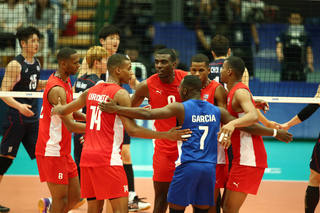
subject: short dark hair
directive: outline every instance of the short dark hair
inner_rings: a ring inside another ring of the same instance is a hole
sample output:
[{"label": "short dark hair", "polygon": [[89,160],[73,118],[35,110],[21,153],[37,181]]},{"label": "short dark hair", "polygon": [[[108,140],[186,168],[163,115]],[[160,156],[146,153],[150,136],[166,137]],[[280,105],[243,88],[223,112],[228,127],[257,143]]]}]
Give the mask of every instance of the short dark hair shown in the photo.
[{"label": "short dark hair", "polygon": [[235,73],[238,78],[241,78],[243,74],[245,69],[245,65],[243,60],[239,57],[233,56],[231,56],[226,59],[226,60],[228,64]]},{"label": "short dark hair", "polygon": [[155,52],[155,56],[157,54],[166,54],[170,55],[171,62],[175,62],[177,58],[175,51],[173,49],[165,48],[164,49],[160,49]]},{"label": "short dark hair", "polygon": [[68,47],[63,47],[65,48],[60,49],[57,55],[57,58],[58,62],[62,60],[70,59],[70,56],[77,53],[77,51],[73,49]]},{"label": "short dark hair", "polygon": [[210,65],[209,64],[209,58],[205,55],[200,53],[198,54],[197,54],[193,56],[192,55],[191,62],[198,62],[202,63],[200,62],[205,62],[206,66]]},{"label": "short dark hair", "polygon": [[99,37],[99,39],[106,39],[106,37],[110,36],[108,35],[112,35],[116,34],[120,36],[120,29],[117,27],[113,25],[109,25],[105,26],[100,30],[98,35]]},{"label": "short dark hair", "polygon": [[17,30],[16,37],[19,41],[20,46],[21,45],[21,41],[23,41],[27,42],[28,39],[34,34],[36,34],[39,39],[41,35],[38,29],[34,27],[30,26],[26,27],[22,27]]},{"label": "short dark hair", "polygon": [[217,57],[224,56],[226,56],[230,47],[229,41],[225,36],[218,34],[211,40],[211,50],[215,53]]},{"label": "short dark hair", "polygon": [[115,53],[117,54],[114,54],[108,58],[107,67],[108,71],[111,71],[112,72],[115,67],[118,67],[122,65],[123,61],[128,60],[130,60],[128,56],[123,54]]},{"label": "short dark hair", "polygon": [[188,75],[184,77],[182,85],[184,85],[182,86],[190,89],[193,90],[198,91],[200,92],[202,88],[202,83],[199,77],[197,76],[192,75]]}]

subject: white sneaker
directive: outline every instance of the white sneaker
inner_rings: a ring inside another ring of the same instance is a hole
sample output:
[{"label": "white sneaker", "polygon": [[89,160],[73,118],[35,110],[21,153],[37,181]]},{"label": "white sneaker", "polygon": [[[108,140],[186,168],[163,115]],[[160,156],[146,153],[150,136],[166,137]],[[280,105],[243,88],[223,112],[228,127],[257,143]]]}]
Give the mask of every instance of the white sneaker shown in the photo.
[{"label": "white sneaker", "polygon": [[135,196],[133,200],[128,203],[128,211],[131,212],[135,212],[148,209],[151,207],[151,204],[142,200],[147,199],[145,198],[140,198],[137,196]]}]

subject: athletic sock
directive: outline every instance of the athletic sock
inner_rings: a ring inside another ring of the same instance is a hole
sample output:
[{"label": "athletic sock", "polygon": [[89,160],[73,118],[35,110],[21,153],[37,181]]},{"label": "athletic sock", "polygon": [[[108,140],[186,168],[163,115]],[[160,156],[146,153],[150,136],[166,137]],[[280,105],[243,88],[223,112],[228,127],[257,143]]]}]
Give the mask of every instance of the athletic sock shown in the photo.
[{"label": "athletic sock", "polygon": [[319,187],[308,186],[306,191],[305,198],[305,213],[314,213],[315,210],[319,200]]},{"label": "athletic sock", "polygon": [[133,201],[136,196],[136,193],[133,191],[129,191],[128,201],[131,202]]},{"label": "athletic sock", "polygon": [[124,166],[123,164],[124,168],[127,178],[128,184],[128,188],[129,192],[133,192],[135,191],[134,186],[134,176],[133,171],[132,164],[124,164]]}]

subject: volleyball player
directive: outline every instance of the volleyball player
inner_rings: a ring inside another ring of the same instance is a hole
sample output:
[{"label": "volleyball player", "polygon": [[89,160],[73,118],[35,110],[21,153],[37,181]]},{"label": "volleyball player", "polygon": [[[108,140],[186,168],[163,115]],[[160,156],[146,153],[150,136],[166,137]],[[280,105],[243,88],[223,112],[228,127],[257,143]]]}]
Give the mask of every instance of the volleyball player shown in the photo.
[{"label": "volleyball player", "polygon": [[[165,106],[170,103],[177,101],[180,102],[181,100],[178,92],[178,88],[182,79],[188,73],[181,70],[175,69],[176,55],[171,49],[161,49],[155,52],[155,66],[157,73],[147,79],[138,85],[134,94],[131,99],[132,103],[132,106],[140,106],[144,99],[148,98],[151,108],[157,108]],[[164,213],[167,208],[167,195],[169,186],[172,179],[175,167],[173,162],[177,159],[178,153],[176,144],[164,139],[157,139],[155,142],[155,150],[153,158],[153,168],[154,172],[153,177],[155,197],[154,202],[155,203],[154,212],[159,213]],[[176,125],[174,117],[169,119],[157,120],[154,124],[157,131],[167,131]]]},{"label": "volleyball player", "polygon": [[50,213],[66,213],[74,207],[80,201],[80,188],[77,167],[71,156],[71,132],[85,133],[85,123],[74,122],[74,119],[79,120],[85,120],[85,115],[78,112],[62,117],[57,116],[51,116],[52,106],[58,104],[59,99],[63,105],[64,104],[71,102],[73,98],[73,94],[71,86],[71,82],[69,76],[76,74],[80,66],[79,61],[79,56],[76,51],[70,48],[62,48],[58,53],[57,57],[59,66],[57,71],[50,76],[43,95],[43,100],[42,111],[40,115],[39,130],[35,153],[41,182],[46,182],[52,198],[51,207],[49,198],[44,198],[44,201],[39,203],[45,205],[39,205],[39,211],[45,213],[50,209]]},{"label": "volleyball player", "polygon": [[[105,26],[100,30],[98,35],[100,44],[107,52],[107,58],[116,53],[118,49],[120,42],[120,30],[116,27],[113,25],[108,25],[106,26]],[[86,58],[84,58],[80,67],[78,76],[82,76],[86,73],[88,72],[89,68],[88,62],[87,62]]]},{"label": "volleyball player", "polygon": [[[226,187],[226,194],[223,206],[223,212],[227,213],[239,211],[248,194],[256,194],[258,190],[264,171],[267,166],[267,156],[262,137],[243,133],[238,130],[233,131],[234,127],[230,126],[231,122],[221,127],[223,128],[221,130],[226,134],[230,134],[233,132],[231,139],[233,157],[231,170],[230,170]],[[250,124],[256,123],[258,120],[257,110],[255,108],[251,93],[247,86],[240,82],[245,68],[244,63],[241,58],[232,56],[226,59],[221,70],[221,81],[227,84],[228,93],[227,108],[230,114],[241,119],[243,123]],[[278,132],[275,130],[275,136]]]},{"label": "volleyball player", "polygon": [[[214,80],[222,84],[221,80],[221,76],[220,75],[223,64],[227,57],[231,56],[231,50],[230,46],[229,41],[225,36],[218,34],[216,36],[212,38],[211,44],[211,53],[213,57],[214,61],[209,64],[210,70],[209,79]],[[249,74],[247,69],[246,68],[242,78],[242,82],[246,85],[249,86]]]},{"label": "volleyball player", "polygon": [[[305,195],[305,213],[313,213],[318,205],[319,199],[320,172],[320,134],[315,145],[313,149],[313,151],[311,159],[309,166],[310,166],[310,173],[308,185]],[[302,122],[307,119],[319,108],[319,104],[308,104],[307,106],[302,109],[299,113],[290,120],[287,122],[280,125],[280,127],[287,130],[293,126],[294,126]],[[320,98],[320,85],[319,85],[315,98]]]},{"label": "volleyball player", "polygon": [[[203,54],[197,54],[192,57],[191,61],[190,74],[194,75],[199,77],[202,83],[201,95],[201,99],[209,102],[215,105],[226,109],[227,99],[227,95],[226,91],[222,85],[218,82],[214,80],[209,80],[210,71],[209,64],[209,60],[207,56]],[[218,142],[217,149],[217,162],[215,170],[215,175],[216,173],[215,180],[216,180],[215,187],[215,192],[214,197],[215,207],[210,208],[208,212],[220,212],[220,206],[222,207],[221,203],[220,188],[224,188],[227,180],[228,174],[228,167],[229,163],[225,153],[224,147]]]},{"label": "volleyball player", "polygon": [[[106,73],[107,67],[107,52],[103,47],[99,46],[93,46],[87,51],[86,56],[86,62],[88,66],[87,72],[83,75],[78,77],[76,81],[74,86],[76,94],[77,93],[81,93],[90,88],[98,83],[103,82],[105,81],[101,80],[101,75]],[[81,137],[83,137],[83,134],[74,134],[74,156],[76,164],[77,164],[78,172],[80,175],[80,160],[82,149]],[[86,108],[83,108],[81,112],[86,113]]]},{"label": "volleyball player", "polygon": [[115,114],[103,113],[99,110],[98,105],[101,101],[106,101],[109,96],[120,105],[127,106],[131,105],[130,97],[127,91],[120,87],[121,84],[128,83],[132,75],[130,59],[121,54],[115,54],[109,57],[108,64],[109,77],[107,83],[98,84],[85,92],[75,101],[68,105],[55,107],[52,113],[57,113],[63,115],[79,109],[86,105],[87,107],[87,120],[86,137],[80,163],[82,176],[81,181],[82,196],[88,199],[88,212],[101,212],[103,207],[104,200],[109,199],[115,212],[128,212],[128,189],[127,182],[120,155],[124,126],[130,136],[149,138],[164,138],[168,140],[173,140],[182,139],[180,136],[190,132],[187,130],[174,130],[175,128],[167,132],[156,132],[137,126],[133,120],[121,116],[119,117]]},{"label": "volleyball player", "polygon": [[[9,107],[4,124],[3,125],[4,135],[1,142],[0,157],[0,183],[3,176],[8,170],[17,154],[21,142],[27,151],[31,159],[35,159],[35,147],[38,130],[39,119],[38,108],[38,100],[33,98],[23,98],[3,97],[2,99]],[[35,27],[25,27],[18,30],[16,35],[19,41],[19,44],[22,52],[18,55],[7,65],[1,87],[1,91],[34,91],[43,89],[47,81],[40,80],[40,63],[35,56],[39,49],[39,44],[40,32]],[[9,211],[9,208],[0,205],[0,212],[4,212]]]},{"label": "volleyball player", "polygon": [[[127,133],[125,132],[124,142],[122,152],[122,159],[124,163],[124,166],[128,180],[129,190],[129,211],[133,211],[144,210],[150,208],[151,204],[145,201],[141,198],[136,195],[134,187],[134,175],[132,165],[130,149],[130,144],[131,140]],[[99,33],[99,41],[101,45],[107,52],[107,59],[118,51],[118,49],[120,42],[120,29],[113,25],[107,25],[102,28]],[[89,69],[87,61],[85,57],[82,62],[78,76],[83,76]],[[134,75],[133,75],[131,80],[130,80],[129,84],[132,89],[135,89],[137,83],[139,83],[136,79]],[[107,80],[108,72],[107,72],[102,75],[102,80]],[[75,143],[80,144],[79,138],[74,138],[76,139]],[[79,152],[80,151],[76,150],[77,154],[79,160],[80,159]]]},{"label": "volleyball player", "polygon": [[[229,114],[225,109],[216,107],[201,99],[201,92],[202,84],[198,77],[194,76],[185,76],[181,83],[179,90],[183,103],[174,102],[160,108],[150,110],[138,107],[125,107],[117,105],[114,101],[110,100],[106,103],[100,103],[100,108],[110,113],[115,112],[120,115],[141,119],[162,119],[175,118],[178,125],[192,129],[192,136],[182,143],[178,141],[179,152],[179,156],[176,161],[176,169],[169,189],[168,200],[170,208],[170,212],[175,213],[183,212],[186,206],[190,204],[194,205],[194,212],[207,212],[209,207],[214,205],[213,199],[214,189],[215,169],[217,150],[217,137],[220,138],[217,134],[219,127],[220,116],[222,123],[229,123],[233,127],[243,127],[247,125],[247,122],[241,118],[236,119]],[[256,124],[248,128],[242,128],[242,130],[252,133],[271,136],[274,131]],[[288,142],[292,140],[292,135],[286,131],[282,131],[277,134],[278,139]],[[227,148],[230,144],[230,135],[223,131],[224,135],[220,135],[222,145]]]}]

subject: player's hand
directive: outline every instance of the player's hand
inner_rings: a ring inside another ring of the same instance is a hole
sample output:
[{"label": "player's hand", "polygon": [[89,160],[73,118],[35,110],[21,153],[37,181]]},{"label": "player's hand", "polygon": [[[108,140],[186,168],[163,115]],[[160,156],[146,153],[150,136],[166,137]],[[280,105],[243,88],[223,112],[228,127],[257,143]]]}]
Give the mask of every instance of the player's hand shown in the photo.
[{"label": "player's hand", "polygon": [[103,112],[111,113],[115,113],[117,111],[117,107],[116,103],[113,101],[114,100],[108,97],[107,102],[100,102],[99,105],[99,109]]},{"label": "player's hand", "polygon": [[177,140],[184,141],[188,140],[189,136],[190,138],[191,136],[192,131],[189,129],[181,129],[181,126],[176,126],[178,127],[174,127],[170,129],[167,133],[167,138],[168,140],[177,141]]},{"label": "player's hand", "polygon": [[83,145],[83,144],[85,141],[85,135],[84,135],[80,137],[79,140],[81,145]]},{"label": "player's hand", "polygon": [[277,139],[284,142],[288,143],[292,141],[293,139],[293,135],[287,131],[282,129],[278,129],[280,130],[277,130],[277,135],[274,137]]},{"label": "player's hand", "polygon": [[218,133],[218,142],[227,149],[231,144],[231,136],[235,128],[233,124],[230,121],[229,123],[221,127],[220,131]]},{"label": "player's hand", "polygon": [[284,124],[280,124],[280,129],[282,129],[286,130],[290,129],[290,125],[289,127],[288,123],[282,123]]},{"label": "player's hand", "polygon": [[31,110],[29,110],[33,107],[31,105],[25,104],[21,104],[19,109],[18,111],[22,114],[27,117],[30,117],[34,115],[34,112]]},{"label": "player's hand", "polygon": [[231,134],[225,133],[224,133],[220,130],[218,133],[218,143],[219,143],[226,149],[228,149],[231,144],[231,138],[232,132]]},{"label": "player's hand", "polygon": [[264,114],[265,113],[269,110],[269,106],[268,102],[265,101],[260,99],[256,99],[255,102],[256,108],[263,110]]},{"label": "player's hand", "polygon": [[58,101],[56,105],[53,105],[53,108],[51,110],[51,116],[56,115],[60,115],[62,114],[62,110],[61,99],[62,98],[58,97]]}]

